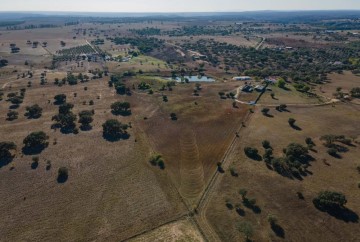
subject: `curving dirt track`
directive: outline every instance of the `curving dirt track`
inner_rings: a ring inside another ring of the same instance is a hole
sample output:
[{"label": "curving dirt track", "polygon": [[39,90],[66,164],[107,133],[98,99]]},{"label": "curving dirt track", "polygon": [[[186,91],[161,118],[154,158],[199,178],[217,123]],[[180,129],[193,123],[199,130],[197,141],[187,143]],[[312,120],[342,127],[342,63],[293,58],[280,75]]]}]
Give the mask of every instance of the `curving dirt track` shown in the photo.
[{"label": "curving dirt track", "polygon": [[180,148],[181,152],[180,165],[180,184],[179,191],[182,196],[191,203],[196,202],[197,199],[201,194],[205,186],[203,165],[199,159],[199,153],[197,145],[194,130],[188,129],[181,133],[180,140]]}]

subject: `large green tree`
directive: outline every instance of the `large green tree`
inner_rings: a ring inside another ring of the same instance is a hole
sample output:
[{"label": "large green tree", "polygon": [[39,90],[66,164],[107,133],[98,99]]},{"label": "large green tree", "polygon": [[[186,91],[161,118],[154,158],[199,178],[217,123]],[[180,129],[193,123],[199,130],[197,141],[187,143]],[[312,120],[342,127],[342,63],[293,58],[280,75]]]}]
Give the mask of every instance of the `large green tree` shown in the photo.
[{"label": "large green tree", "polygon": [[111,119],[109,120],[108,120],[102,125],[103,129],[103,134],[105,138],[110,139],[120,139],[120,138],[128,136],[127,130],[128,126],[129,125],[123,124],[115,119]]},{"label": "large green tree", "polygon": [[42,109],[43,110],[38,104],[34,104],[36,105],[28,106],[26,107],[26,111],[25,116],[26,116],[31,119],[36,119],[40,117],[41,117],[42,113]]},{"label": "large green tree", "polygon": [[23,141],[24,147],[25,150],[28,151],[33,152],[31,151],[39,152],[45,148],[46,148],[48,144],[47,140],[50,138],[46,135],[46,133],[42,131],[36,131],[38,132],[33,132],[28,135]]},{"label": "large green tree", "polygon": [[343,207],[347,202],[346,198],[344,194],[338,192],[328,191],[321,191],[313,200],[314,205],[318,208],[324,210],[335,210]]},{"label": "large green tree", "polygon": [[130,103],[128,102],[116,102],[112,104],[111,107],[113,114],[118,115],[118,114],[125,115],[131,114],[130,105]]}]

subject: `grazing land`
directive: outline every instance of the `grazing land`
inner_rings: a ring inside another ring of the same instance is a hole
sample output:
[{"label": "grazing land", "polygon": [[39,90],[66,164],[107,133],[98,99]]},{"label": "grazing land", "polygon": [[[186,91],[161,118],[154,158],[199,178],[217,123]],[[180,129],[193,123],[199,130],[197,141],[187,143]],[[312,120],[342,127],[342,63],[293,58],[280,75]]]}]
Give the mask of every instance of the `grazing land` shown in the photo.
[{"label": "grazing land", "polygon": [[359,12],[344,11],[310,17],[304,12],[293,16],[286,13],[251,13],[179,16],[113,17],[59,16],[21,17],[21,21],[0,21],[0,144],[0,241],[202,241],[356,241],[359,237],[360,195],[360,65]]}]

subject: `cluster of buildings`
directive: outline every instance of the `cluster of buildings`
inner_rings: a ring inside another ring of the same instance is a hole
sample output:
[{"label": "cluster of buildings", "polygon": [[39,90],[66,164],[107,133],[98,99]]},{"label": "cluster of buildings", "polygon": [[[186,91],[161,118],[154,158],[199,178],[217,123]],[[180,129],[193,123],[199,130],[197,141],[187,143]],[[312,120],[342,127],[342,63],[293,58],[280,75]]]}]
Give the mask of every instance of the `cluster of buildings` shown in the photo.
[{"label": "cluster of buildings", "polygon": [[[237,76],[232,78],[234,79],[232,80],[241,81],[245,81],[245,86],[244,84],[241,88],[240,86],[241,91],[246,92],[253,92],[254,90],[260,92],[261,92],[265,91],[266,87],[266,85],[260,84],[256,85],[251,83],[252,82],[247,82],[252,80],[252,78],[248,76]],[[270,78],[265,78],[263,83],[271,84],[275,84],[277,83],[277,79],[272,77],[268,77]]]}]

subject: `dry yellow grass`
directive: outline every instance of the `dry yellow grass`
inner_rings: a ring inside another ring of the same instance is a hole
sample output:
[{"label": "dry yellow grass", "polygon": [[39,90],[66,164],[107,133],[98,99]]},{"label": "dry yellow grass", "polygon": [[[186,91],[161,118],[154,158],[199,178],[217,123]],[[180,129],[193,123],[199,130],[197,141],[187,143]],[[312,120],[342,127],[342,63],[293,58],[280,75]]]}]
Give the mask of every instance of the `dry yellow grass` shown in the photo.
[{"label": "dry yellow grass", "polygon": [[[48,241],[55,238],[65,241],[94,240],[122,240],[141,232],[150,229],[186,213],[186,209],[166,173],[151,167],[148,161],[151,150],[142,132],[138,130],[136,123],[137,115],[144,117],[146,109],[141,96],[123,97],[115,94],[107,85],[107,78],[79,85],[58,87],[51,83],[41,87],[37,82],[27,90],[24,102],[18,110],[20,119],[11,122],[5,120],[6,111],[0,113],[0,132],[1,140],[14,141],[18,146],[15,159],[8,165],[0,168],[1,180],[0,194],[3,199],[0,207],[1,219],[1,239],[7,241],[31,240]],[[95,110],[93,130],[67,135],[50,129],[52,123],[51,118],[58,110],[52,103],[54,95],[64,92],[68,97],[68,102],[75,104],[74,111],[75,115],[82,110]],[[50,145],[39,156],[39,167],[33,171],[30,166],[32,156],[21,155],[22,141],[29,132],[43,130],[50,136]],[[116,118],[125,123],[132,122],[134,127],[129,131],[131,135],[130,139],[112,143],[102,139],[102,123],[108,118]],[[114,117],[110,112],[111,103],[118,100],[127,100],[132,104],[133,116],[125,117]],[[44,109],[42,117],[36,120],[28,120],[24,115],[25,107],[37,103]],[[56,180],[58,167],[67,166],[69,170],[69,180],[64,184],[58,184]],[[18,90],[26,85],[28,79],[20,79],[12,83],[11,91],[5,88],[5,94]],[[2,100],[0,104],[1,110],[7,110],[8,103]],[[94,100],[95,106],[83,105],[82,101]],[[46,171],[45,166],[49,159],[52,166],[50,171]],[[83,90],[86,85],[89,91]]]},{"label": "dry yellow grass", "polygon": [[194,225],[191,221],[187,219],[183,219],[163,226],[156,229],[155,230],[140,236],[133,239],[129,240],[129,242],[143,242],[147,241],[160,242],[201,242],[205,241]]},{"label": "dry yellow grass", "polygon": [[[360,198],[357,185],[359,175],[356,168],[359,164],[357,158],[360,154],[358,143],[353,147],[349,147],[349,152],[342,154],[342,159],[333,158],[326,153],[326,149],[319,140],[320,136],[327,134],[343,134],[348,137],[359,136],[359,107],[343,105],[301,108],[289,108],[290,112],[279,113],[273,110],[274,118],[264,117],[258,109],[254,115],[251,122],[240,135],[243,141],[231,156],[233,167],[239,172],[239,177],[232,177],[228,171],[225,176],[207,211],[208,219],[224,241],[240,241],[243,235],[236,229],[236,223],[243,221],[250,221],[255,229],[254,238],[257,241],[275,240],[292,241],[356,241],[359,237],[358,222],[350,221],[346,222],[319,211],[312,205],[312,200],[320,190],[331,190],[343,192],[348,200],[346,207],[358,215],[360,214]],[[312,137],[316,144],[316,152],[309,152],[316,159],[308,169],[309,173],[302,181],[285,178],[267,168],[264,162],[251,160],[244,155],[243,148],[249,146],[258,148],[261,154],[265,151],[261,145],[262,140],[269,140],[274,149],[274,157],[282,156],[282,149],[292,142],[305,144],[305,137]],[[238,192],[240,188],[248,189],[248,197],[255,198],[262,212],[257,214],[241,205],[246,215],[240,216],[235,210],[229,210],[225,205],[226,199],[234,205],[241,204],[241,197]],[[267,214],[273,214],[277,216],[280,225],[284,230],[285,235],[283,239],[276,236],[267,221]],[[287,122],[289,117],[295,118],[302,130],[298,131],[291,128]],[[296,192],[303,192],[305,200],[298,199]],[[328,165],[324,164],[323,159],[327,160]]]}]

